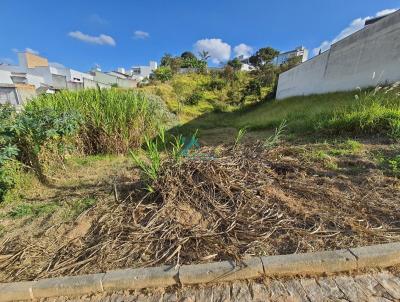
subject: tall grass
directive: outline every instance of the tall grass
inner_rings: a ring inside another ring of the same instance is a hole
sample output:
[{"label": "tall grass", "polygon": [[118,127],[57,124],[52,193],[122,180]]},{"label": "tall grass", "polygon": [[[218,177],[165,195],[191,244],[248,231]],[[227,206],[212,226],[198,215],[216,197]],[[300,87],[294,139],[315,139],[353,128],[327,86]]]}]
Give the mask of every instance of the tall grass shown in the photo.
[{"label": "tall grass", "polygon": [[51,95],[43,95],[34,100],[27,105],[25,110],[32,111],[36,111],[45,108],[51,108],[59,112],[70,111],[76,111],[82,117],[79,135],[79,140],[83,150],[86,154],[109,153],[126,153],[131,149],[135,149],[142,145],[145,136],[150,137],[157,133],[158,126],[170,123],[173,119],[173,115],[170,114],[165,105],[158,97],[135,91],[129,90],[112,89],[106,90],[92,89],[74,92],[68,91],[64,91]]},{"label": "tall grass", "polygon": [[378,87],[372,91],[361,91],[356,95],[353,103],[327,114],[322,115],[314,119],[316,129],[319,129],[336,134],[337,133],[370,134],[380,134],[391,137],[395,139],[400,139],[400,96],[397,90],[397,83],[392,86],[384,88]]}]

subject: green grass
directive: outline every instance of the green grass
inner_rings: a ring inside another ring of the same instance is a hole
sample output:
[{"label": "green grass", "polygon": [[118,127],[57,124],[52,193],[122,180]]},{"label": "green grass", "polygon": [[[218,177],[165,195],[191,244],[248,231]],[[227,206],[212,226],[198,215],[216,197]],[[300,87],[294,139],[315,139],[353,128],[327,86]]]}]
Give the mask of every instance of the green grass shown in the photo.
[{"label": "green grass", "polygon": [[63,215],[66,220],[72,220],[79,216],[79,215],[93,206],[97,203],[97,199],[93,198],[86,197],[86,198],[75,200],[69,202],[67,207],[65,207],[63,211]]},{"label": "green grass", "polygon": [[200,116],[195,120],[188,124],[188,126],[201,129],[220,127],[233,127],[239,129],[246,126],[250,129],[255,130],[260,129],[273,128],[277,126],[285,119],[288,121],[288,126],[293,127],[297,124],[304,124],[304,121],[324,113],[331,112],[336,108],[349,104],[354,101],[354,93],[331,93],[333,94],[316,95],[305,97],[295,97],[279,101],[274,101],[258,104],[229,113],[211,113],[204,116]]},{"label": "green grass", "polygon": [[392,150],[395,152],[390,152],[387,154],[380,152],[373,154],[373,157],[379,166],[389,174],[393,176],[400,177],[400,154],[398,150]]},{"label": "green grass", "polygon": [[246,127],[250,130],[267,129],[273,129],[286,119],[288,132],[293,133],[317,133],[327,135],[333,135],[352,134],[356,135],[365,134],[379,134],[397,139],[400,139],[400,97],[396,89],[388,89],[377,91],[369,90],[361,92],[342,92],[289,98],[284,100],[268,102],[249,107],[230,113],[212,113],[206,114],[182,126],[181,131],[193,131],[193,129],[207,129],[225,127],[232,127],[238,129]]},{"label": "green grass", "polygon": [[97,155],[75,156],[68,158],[67,162],[78,166],[89,166],[95,163],[105,161],[111,161],[118,157],[116,155],[108,154],[99,154]]},{"label": "green grass", "polygon": [[343,141],[339,141],[325,142],[321,144],[316,144],[313,149],[304,153],[305,157],[310,160],[320,162],[327,168],[333,170],[338,170],[337,159],[344,156],[355,155],[359,154],[363,151],[363,147],[362,143],[351,139]]},{"label": "green grass", "polygon": [[8,214],[9,217],[17,219],[20,218],[31,216],[32,217],[37,217],[53,213],[58,207],[58,205],[54,203],[47,203],[22,203],[15,206]]},{"label": "green grass", "polygon": [[328,153],[329,154],[333,156],[353,155],[361,152],[363,148],[363,146],[360,142],[350,139],[349,139],[344,142],[339,144],[335,147],[329,150]]}]

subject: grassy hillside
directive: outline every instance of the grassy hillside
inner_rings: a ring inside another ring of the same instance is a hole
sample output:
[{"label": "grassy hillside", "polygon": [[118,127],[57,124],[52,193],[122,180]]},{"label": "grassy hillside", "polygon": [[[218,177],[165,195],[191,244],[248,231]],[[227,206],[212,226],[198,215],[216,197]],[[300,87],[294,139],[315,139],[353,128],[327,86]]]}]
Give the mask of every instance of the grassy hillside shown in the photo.
[{"label": "grassy hillside", "polygon": [[184,125],[181,130],[206,129],[221,127],[230,127],[238,129],[245,127],[249,130],[272,129],[286,119],[288,129],[292,132],[299,133],[320,131],[329,134],[349,133],[354,134],[382,134],[400,138],[400,97],[396,87],[389,87],[381,90],[344,92],[298,97],[294,97],[279,101],[264,102],[227,113],[209,113],[201,116]]}]

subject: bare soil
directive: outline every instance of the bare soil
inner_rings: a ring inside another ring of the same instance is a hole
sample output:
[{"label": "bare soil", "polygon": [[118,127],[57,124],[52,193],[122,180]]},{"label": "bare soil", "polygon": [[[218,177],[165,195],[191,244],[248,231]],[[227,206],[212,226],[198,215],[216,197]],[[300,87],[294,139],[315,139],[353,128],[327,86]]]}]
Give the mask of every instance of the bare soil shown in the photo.
[{"label": "bare soil", "polygon": [[137,170],[133,169],[114,181],[102,184],[109,186],[109,192],[100,196],[97,204],[73,221],[50,225],[44,221],[35,227],[19,224],[19,231],[0,238],[0,281],[30,280],[47,277],[99,272],[118,268],[152,266],[163,264],[175,265],[223,260],[239,260],[254,255],[285,254],[353,247],[400,240],[400,180],[386,173],[370,156],[371,152],[392,152],[394,146],[376,142],[364,143],[364,151],[335,157],[335,168],[327,168],[325,161],[311,157],[316,146],[309,144],[281,146],[266,151],[260,143],[236,147],[203,147],[180,163],[166,162],[163,166],[158,180],[152,184],[153,192],[144,191],[145,184],[139,179]]}]

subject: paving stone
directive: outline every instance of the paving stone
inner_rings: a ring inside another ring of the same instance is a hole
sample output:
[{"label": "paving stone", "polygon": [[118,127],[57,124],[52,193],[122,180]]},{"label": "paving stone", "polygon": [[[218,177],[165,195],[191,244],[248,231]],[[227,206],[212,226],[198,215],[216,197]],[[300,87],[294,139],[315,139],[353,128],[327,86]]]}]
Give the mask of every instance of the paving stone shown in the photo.
[{"label": "paving stone", "polygon": [[276,280],[269,280],[265,283],[269,296],[269,301],[282,301],[289,296],[289,294],[282,283],[280,281]]},{"label": "paving stone", "polygon": [[387,274],[378,274],[373,276],[386,290],[393,298],[400,300],[400,281],[396,280],[397,278],[391,275]]},{"label": "paving stone", "polygon": [[322,290],[318,283],[313,279],[301,279],[300,282],[310,301],[315,302],[313,301],[318,302],[325,298]]},{"label": "paving stone", "polygon": [[367,296],[362,289],[360,285],[359,285],[354,281],[352,277],[346,276],[336,276],[334,279],[339,289],[344,293],[346,297],[344,297],[350,301],[358,302],[359,301],[367,301]]},{"label": "paving stone", "polygon": [[177,293],[165,293],[162,298],[162,301],[165,302],[178,302],[178,298],[176,294]]},{"label": "paving stone", "polygon": [[231,301],[231,288],[230,284],[224,283],[222,284],[214,285],[212,286],[213,298],[212,302],[227,302]]},{"label": "paving stone", "polygon": [[342,291],[338,288],[336,283],[335,282],[332,278],[321,278],[316,280],[316,281],[319,285],[322,291],[324,296],[330,299],[336,300],[337,299],[343,299],[344,295]]},{"label": "paving stone", "polygon": [[252,298],[250,290],[247,282],[236,282],[232,284],[231,295],[231,300],[237,302],[247,302],[252,300]]},{"label": "paving stone", "polygon": [[177,294],[179,298],[179,301],[184,301],[188,302],[191,301],[195,302],[195,288],[185,287],[181,289]]},{"label": "paving stone", "polygon": [[309,300],[306,293],[303,288],[299,280],[293,279],[294,280],[289,280],[285,282],[284,281],[284,285],[291,298],[293,298],[294,301],[298,301],[300,302],[305,301],[309,301]]},{"label": "paving stone", "polygon": [[390,300],[383,297],[378,297],[370,296],[372,297],[368,297],[368,302],[392,302],[395,300]]},{"label": "paving stone", "polygon": [[212,287],[199,287],[195,292],[195,301],[197,302],[208,301],[212,301],[213,299],[213,292]]},{"label": "paving stone", "polygon": [[381,284],[371,275],[365,274],[367,275],[362,275],[356,276],[352,279],[354,279],[356,283],[360,284],[360,285],[363,289],[364,290],[372,293],[371,297],[384,298],[390,301],[393,301],[393,298]]},{"label": "paving stone", "polygon": [[269,297],[269,294],[266,288],[265,284],[260,283],[256,282],[254,282],[250,284],[250,288],[252,293],[253,301],[256,302],[261,302],[268,301]]},{"label": "paving stone", "polygon": [[[161,293],[151,293],[149,294],[141,294],[136,297],[133,301],[138,302],[162,302],[163,300],[163,294]],[[125,297],[125,296],[126,295],[122,296]]]}]

